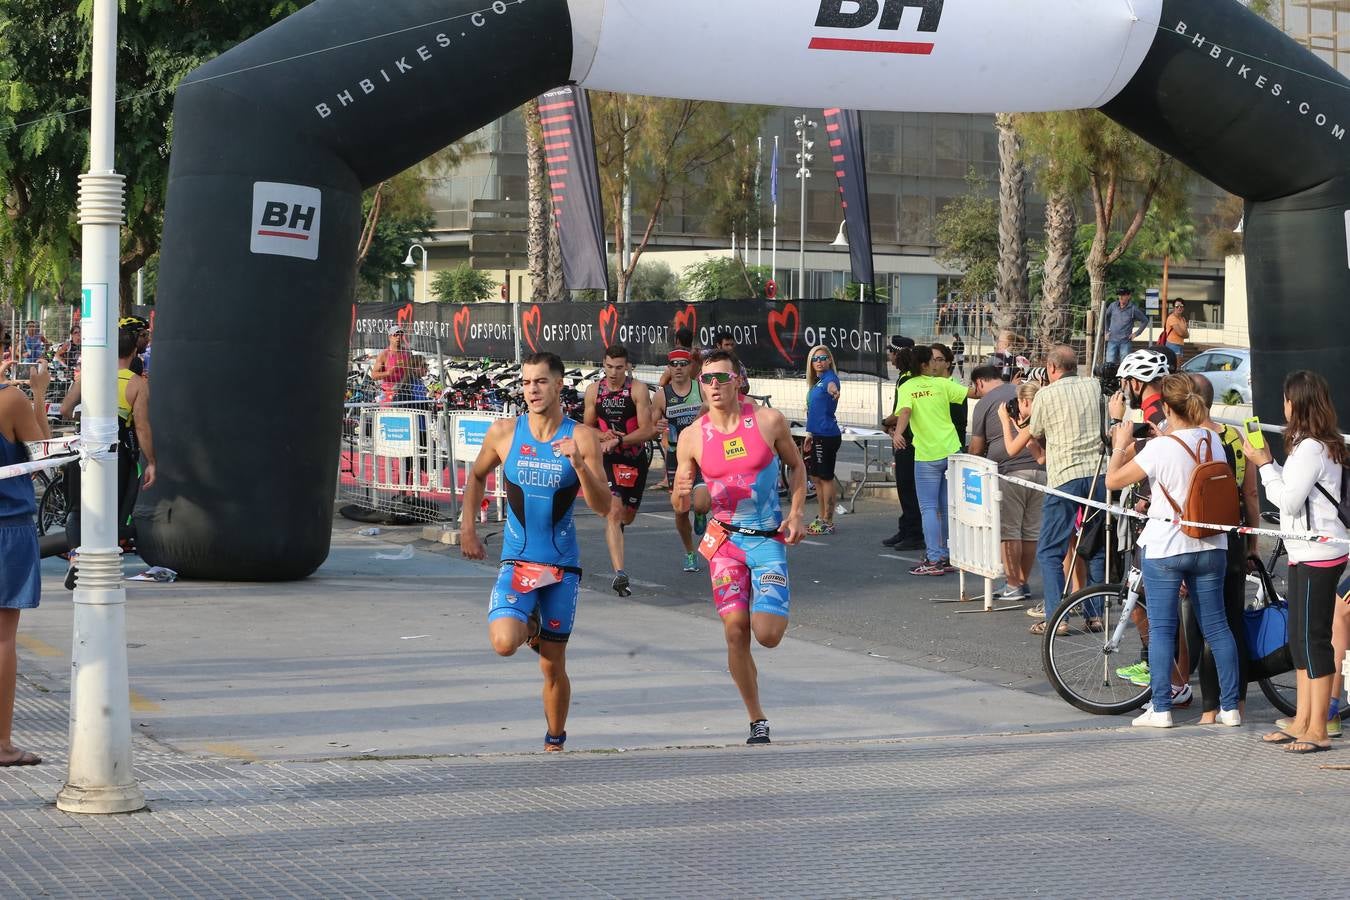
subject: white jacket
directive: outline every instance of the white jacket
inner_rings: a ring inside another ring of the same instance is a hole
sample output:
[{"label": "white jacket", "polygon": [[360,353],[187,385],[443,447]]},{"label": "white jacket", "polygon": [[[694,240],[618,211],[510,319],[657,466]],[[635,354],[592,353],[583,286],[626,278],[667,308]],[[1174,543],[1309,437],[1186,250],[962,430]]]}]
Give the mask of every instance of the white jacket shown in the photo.
[{"label": "white jacket", "polygon": [[[1342,539],[1347,538],[1347,530],[1338,518],[1335,505],[1314,486],[1319,483],[1334,497],[1340,497],[1342,467],[1330,459],[1324,445],[1316,439],[1304,439],[1296,446],[1283,467],[1273,462],[1260,468],[1260,478],[1268,500],[1279,508],[1281,531],[1308,533]],[[1347,545],[1343,543],[1321,543],[1292,540],[1286,542],[1290,563],[1339,559],[1347,554]]]}]

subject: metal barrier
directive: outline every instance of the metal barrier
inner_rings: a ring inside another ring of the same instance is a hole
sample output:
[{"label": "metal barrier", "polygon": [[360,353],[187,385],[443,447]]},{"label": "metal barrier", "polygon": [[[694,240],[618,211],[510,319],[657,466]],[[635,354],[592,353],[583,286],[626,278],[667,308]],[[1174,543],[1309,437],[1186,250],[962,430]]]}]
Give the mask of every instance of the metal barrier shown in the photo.
[{"label": "metal barrier", "polygon": [[970,602],[965,586],[966,572],[984,577],[984,604],[982,610],[958,610],[958,612],[989,612],[1022,609],[1020,605],[995,607],[993,599],[993,580],[1004,575],[1001,540],[1001,491],[997,464],[983,457],[957,453],[948,458],[948,546],[951,563],[959,569],[959,598],[952,600],[940,600],[936,602]]},{"label": "metal barrier", "polygon": [[[465,484],[470,476],[470,470],[480,451],[489,428],[497,420],[508,417],[504,414],[478,412],[466,413],[442,413],[444,433],[449,437],[448,467],[450,472],[451,494],[461,503],[463,494],[460,477],[462,471]],[[484,497],[485,501],[495,501],[496,521],[503,521],[506,495],[502,466],[489,477]]]}]

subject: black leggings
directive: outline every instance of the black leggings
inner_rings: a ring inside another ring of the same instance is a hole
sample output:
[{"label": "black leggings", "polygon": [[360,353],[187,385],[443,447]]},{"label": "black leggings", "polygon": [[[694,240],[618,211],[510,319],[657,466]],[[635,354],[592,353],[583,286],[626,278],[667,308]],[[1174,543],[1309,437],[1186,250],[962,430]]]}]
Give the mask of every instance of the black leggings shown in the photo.
[{"label": "black leggings", "polygon": [[1337,669],[1331,640],[1332,626],[1335,609],[1337,585],[1345,568],[1345,562],[1329,567],[1311,566],[1305,563],[1290,564],[1288,576],[1288,596],[1289,606],[1288,629],[1291,656],[1296,670],[1306,670],[1308,677],[1317,678],[1333,675]]}]

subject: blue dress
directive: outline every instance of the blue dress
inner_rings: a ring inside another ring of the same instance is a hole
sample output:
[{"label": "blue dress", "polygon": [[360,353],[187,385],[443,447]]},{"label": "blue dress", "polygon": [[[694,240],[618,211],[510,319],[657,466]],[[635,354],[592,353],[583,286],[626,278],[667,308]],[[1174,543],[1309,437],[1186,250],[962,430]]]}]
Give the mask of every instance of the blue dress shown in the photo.
[{"label": "blue dress", "polygon": [[[0,609],[29,609],[38,607],[40,598],[40,562],[35,521],[36,502],[31,476],[0,479]],[[13,443],[0,434],[0,467],[27,461],[28,453],[23,445]],[[9,385],[0,385],[0,390],[6,389]]]}]

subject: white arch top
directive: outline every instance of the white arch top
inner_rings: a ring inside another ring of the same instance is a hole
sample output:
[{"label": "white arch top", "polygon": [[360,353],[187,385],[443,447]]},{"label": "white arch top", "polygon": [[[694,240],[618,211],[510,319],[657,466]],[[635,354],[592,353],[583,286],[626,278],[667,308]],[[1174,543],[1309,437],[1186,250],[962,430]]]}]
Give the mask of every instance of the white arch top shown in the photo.
[{"label": "white arch top", "polygon": [[945,112],[1041,111],[1098,107],[1113,98],[1138,70],[1157,34],[1163,0],[809,0],[569,0],[574,32],[573,80],[589,88],[661,96],[793,106],[847,106],[861,109]]}]

